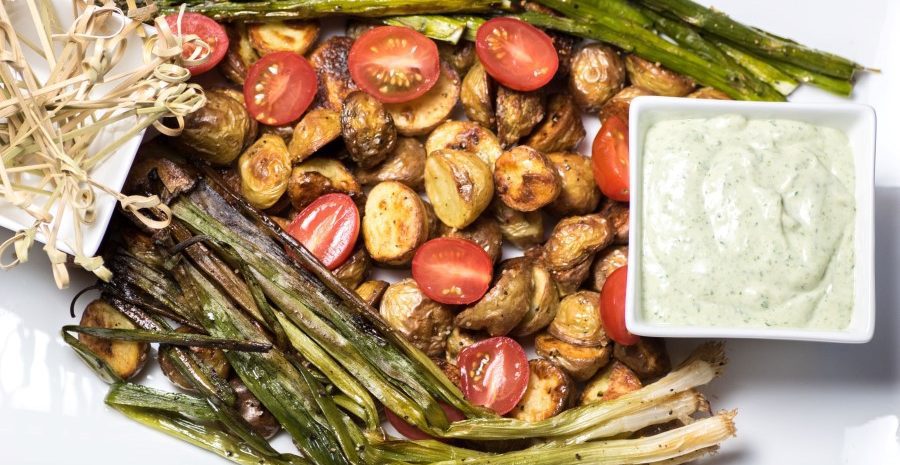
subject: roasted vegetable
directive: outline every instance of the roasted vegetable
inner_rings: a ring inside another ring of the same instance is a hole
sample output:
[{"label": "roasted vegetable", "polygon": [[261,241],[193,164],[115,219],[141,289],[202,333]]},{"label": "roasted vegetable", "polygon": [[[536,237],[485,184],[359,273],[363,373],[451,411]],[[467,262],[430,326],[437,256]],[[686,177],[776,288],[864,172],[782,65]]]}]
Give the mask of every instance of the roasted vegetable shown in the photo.
[{"label": "roasted vegetable", "polygon": [[611,243],[613,236],[612,230],[606,219],[599,215],[593,214],[582,216],[576,216],[565,218],[556,225],[549,238],[541,250],[540,261],[547,267],[557,284],[561,295],[567,295],[577,290],[588,275],[594,254]]},{"label": "roasted vegetable", "polygon": [[339,192],[345,193],[355,198],[359,198],[362,194],[362,190],[360,184],[347,168],[339,161],[333,158],[321,157],[317,157],[307,160],[294,167],[293,173],[302,172],[316,172],[326,177],[334,189]]},{"label": "roasted vegetable", "polygon": [[600,295],[596,292],[583,290],[566,296],[560,301],[556,315],[548,328],[548,333],[561,340],[575,345],[586,346],[604,346],[610,343],[604,329],[600,314]]},{"label": "roasted vegetable", "polygon": [[630,82],[635,86],[642,88],[659,95],[680,97],[691,93],[695,87],[694,81],[684,76],[665,68],[661,65],[649,61],[632,54],[625,56],[625,64]]},{"label": "roasted vegetable", "polygon": [[433,130],[427,139],[425,145],[426,153],[430,154],[435,151],[443,149],[459,150],[476,154],[493,171],[497,159],[503,151],[497,138],[489,129],[469,121],[447,121]]},{"label": "roasted vegetable", "polygon": [[481,63],[476,61],[463,79],[460,100],[467,118],[486,128],[494,128],[496,124],[496,117],[494,111],[494,92],[495,85]]},{"label": "roasted vegetable", "polygon": [[480,300],[457,315],[455,319],[455,324],[463,329],[472,330],[484,329],[492,336],[505,335],[518,325],[528,310],[533,290],[530,261],[523,257],[508,260],[501,264],[501,269],[492,286]]},{"label": "roasted vegetable", "polygon": [[359,247],[345,262],[332,271],[335,276],[344,286],[350,289],[355,289],[368,277],[370,270],[370,258],[364,247]]},{"label": "roasted vegetable", "polygon": [[427,221],[429,233],[429,239],[432,239],[438,237],[442,229],[446,227],[438,218],[431,203],[423,199],[423,204],[425,207]]},{"label": "roasted vegetable", "polygon": [[617,50],[606,44],[594,43],[585,46],[576,53],[572,61],[568,84],[575,101],[586,112],[597,112],[612,97],[623,88],[626,76],[626,68]]},{"label": "roasted vegetable", "polygon": [[440,76],[435,84],[428,92],[417,98],[407,102],[386,104],[385,108],[393,119],[395,127],[400,134],[407,136],[417,136],[427,134],[449,117],[460,96],[460,77],[447,63],[442,63]]},{"label": "roasted vegetable", "polygon": [[458,367],[454,364],[445,359],[439,358],[433,358],[432,360],[441,370],[444,374],[452,383],[458,387],[462,386],[461,385],[461,375]]},{"label": "roasted vegetable", "polygon": [[454,326],[446,341],[446,360],[450,363],[456,364],[458,354],[465,348],[481,340],[485,339],[489,336],[481,331],[472,331],[460,328],[459,326]]},{"label": "roasted vegetable", "polygon": [[614,235],[613,243],[618,244],[628,244],[629,236],[629,216],[630,209],[628,203],[614,201],[610,199],[606,199],[598,213],[605,218],[612,228]]},{"label": "roasted vegetable", "polygon": [[251,46],[261,55],[276,52],[291,52],[301,55],[305,55],[315,42],[319,34],[319,24],[315,21],[266,21],[268,22],[254,23],[249,25],[248,29]]},{"label": "roasted vegetable", "polygon": [[453,315],[447,307],[428,298],[421,292],[413,279],[405,279],[389,286],[385,292],[380,307],[380,313],[385,320],[414,344],[418,348],[430,356],[438,357],[443,354],[447,338],[451,331]]},{"label": "roasted vegetable", "polygon": [[569,404],[573,396],[575,387],[571,379],[562,369],[546,359],[535,359],[529,361],[529,375],[528,386],[523,397],[516,406],[509,414],[510,417],[520,420],[531,422],[541,421],[561,413]]},{"label": "roasted vegetable", "polygon": [[544,118],[545,112],[543,98],[540,91],[526,92],[515,91],[502,86],[498,86],[496,102],[497,135],[503,147],[509,147],[517,143],[519,139],[531,133],[534,127]]},{"label": "roasted vegetable", "polygon": [[300,163],[331,142],[337,139],[341,134],[341,124],[339,112],[326,108],[316,108],[307,112],[297,124],[293,131],[289,146],[289,152],[294,163]]},{"label": "roasted vegetable", "polygon": [[385,264],[398,266],[408,264],[415,252],[416,248],[427,240],[429,235],[426,210],[418,194],[406,185],[393,181],[385,181],[375,186],[367,197],[362,224],[362,232],[366,247],[373,260]]},{"label": "roasted vegetable", "polygon": [[558,365],[576,381],[585,381],[593,376],[598,370],[609,362],[612,350],[612,346],[599,346],[593,347],[573,345],[558,339],[547,333],[541,333],[535,339],[535,350],[538,355]]},{"label": "roasted vegetable", "polygon": [[626,346],[616,343],[613,356],[632,370],[643,380],[651,380],[667,374],[672,368],[670,358],[663,339],[645,337],[641,337],[637,344]]},{"label": "roasted vegetable", "polygon": [[598,253],[595,258],[591,270],[590,287],[598,292],[601,291],[607,279],[612,272],[621,267],[627,265],[628,259],[628,245],[620,245],[618,246],[612,246],[605,249]]},{"label": "roasted vegetable", "polygon": [[624,88],[603,105],[599,112],[599,116],[601,124],[609,117],[615,115],[619,117],[624,121],[628,121],[629,117],[629,110],[631,102],[634,98],[641,96],[651,96],[656,94],[647,90],[632,85]]},{"label": "roasted vegetable", "polygon": [[260,124],[259,127],[259,134],[268,134],[275,135],[282,138],[286,144],[289,144],[293,137],[294,127],[289,124],[283,125],[274,126],[270,125]]},{"label": "roasted vegetable", "polygon": [[527,212],[534,211],[554,201],[559,194],[561,189],[560,178],[552,162],[543,154],[527,146],[517,146],[503,153],[497,160],[493,175],[495,188],[499,198],[509,207],[519,211]]},{"label": "roasted vegetable", "polygon": [[226,89],[212,89],[205,92],[207,100],[206,105],[199,110],[186,116],[184,129],[177,139],[178,143],[186,147],[206,161],[214,165],[223,166],[232,163],[255,138],[257,133],[257,124],[245,109],[242,95],[237,91]]},{"label": "roasted vegetable", "polygon": [[345,28],[345,35],[355,40],[363,34],[376,27],[381,25],[373,21],[369,21],[362,19],[352,18],[347,20]]},{"label": "roasted vegetable", "polygon": [[481,216],[465,228],[461,229],[452,228],[445,225],[440,225],[439,236],[446,237],[453,237],[465,239],[475,243],[482,247],[488,254],[495,264],[502,254],[502,244],[503,236],[499,224],[492,218],[485,216]]},{"label": "roasted vegetable", "polygon": [[579,39],[571,35],[551,30],[546,31],[551,40],[558,57],[558,67],[556,75],[553,79],[562,79],[567,77],[571,70],[571,64],[576,52],[575,48]]},{"label": "roasted vegetable", "polygon": [[549,98],[547,106],[547,113],[543,120],[535,129],[525,142],[525,144],[543,153],[548,153],[561,151],[574,150],[586,134],[580,111],[576,105],[571,95],[567,93],[556,93]]},{"label": "roasted vegetable", "polygon": [[618,361],[614,360],[586,384],[584,389],[580,397],[579,405],[584,405],[596,402],[613,400],[623,395],[637,390],[641,388],[642,384],[640,380],[634,372],[626,366]]},{"label": "roasted vegetable", "polygon": [[438,150],[428,155],[425,166],[425,189],[439,219],[446,225],[456,228],[464,228],[473,222],[490,203],[494,189],[492,175],[488,166],[474,154],[456,150]]},{"label": "roasted vegetable", "polygon": [[555,200],[547,206],[547,211],[557,216],[582,215],[592,212],[597,208],[601,195],[594,178],[590,159],[577,153],[567,152],[550,153],[548,157],[553,164],[561,181],[561,191]]},{"label": "roasted vegetable", "polygon": [[355,290],[362,300],[372,307],[377,308],[379,307],[381,300],[390,283],[382,280],[370,280],[364,282],[358,286]]},{"label": "roasted vegetable", "polygon": [[[149,348],[148,343],[106,339],[84,334],[78,334],[78,340],[98,357],[104,361],[119,377],[126,380],[137,374],[145,364]],[[133,329],[137,326],[115,307],[103,300],[97,299],[88,304],[83,313],[80,322],[81,326],[100,328],[123,329]]]},{"label": "roasted vegetable", "polygon": [[461,41],[456,44],[444,42],[439,42],[438,47],[440,58],[447,63],[461,76],[465,75],[477,60],[474,43],[469,41]]},{"label": "roasted vegetable", "polygon": [[335,36],[325,41],[312,52],[309,58],[310,63],[316,71],[318,80],[318,87],[317,102],[321,105],[332,110],[340,112],[345,98],[352,92],[358,89],[350,75],[347,61],[349,52],[354,40],[344,36]]},{"label": "roasted vegetable", "polygon": [[397,140],[397,132],[392,119],[381,102],[365,92],[357,91],[348,95],[344,100],[341,115],[341,131],[346,147],[352,158],[361,168],[366,169],[372,168],[384,161],[394,148]]},{"label": "roasted vegetable", "polygon": [[[221,379],[227,379],[230,372],[230,366],[223,350],[210,348],[191,347],[190,350],[197,358],[214,372]],[[158,353],[158,361],[163,374],[176,386],[181,389],[191,392],[195,392],[194,385],[180,373],[172,362],[169,355],[172,351],[172,347],[161,343]],[[180,333],[196,333],[196,331],[187,326],[180,326],[175,330]]]},{"label": "roasted vegetable", "polygon": [[687,98],[704,99],[727,100],[732,100],[729,96],[723,92],[711,87],[703,87],[694,91],[687,95]]},{"label": "roasted vegetable", "polygon": [[222,74],[235,83],[243,86],[248,70],[259,57],[251,44],[246,23],[240,22],[236,22],[228,25],[226,28],[229,40],[229,47],[223,60],[218,67]]},{"label": "roasted vegetable", "polygon": [[521,212],[511,208],[506,205],[499,199],[495,199],[491,204],[490,210],[493,217],[497,220],[504,238],[518,247],[524,249],[541,242],[544,236],[543,218],[540,211],[526,212]]},{"label": "roasted vegetable", "polygon": [[271,438],[280,431],[281,425],[273,415],[247,387],[239,378],[232,378],[229,383],[237,396],[237,405],[238,411],[243,419],[247,422],[254,431],[265,439]]},{"label": "roasted vegetable", "polygon": [[241,179],[241,194],[254,206],[261,209],[269,208],[274,205],[286,191],[291,173],[291,163],[287,148],[284,142],[280,137],[272,135],[264,135],[246,150],[241,156],[238,163],[238,168]]},{"label": "roasted vegetable", "polygon": [[566,296],[575,292],[580,289],[590,274],[592,260],[589,256],[587,260],[580,262],[569,268],[552,270],[551,275],[556,285],[560,296]]},{"label": "roasted vegetable", "polygon": [[329,179],[324,175],[315,171],[305,171],[301,169],[293,169],[288,181],[287,196],[295,210],[301,211],[316,199],[326,194],[338,192]]},{"label": "roasted vegetable", "polygon": [[367,169],[359,168],[354,172],[360,183],[364,185],[372,185],[385,181],[395,181],[403,183],[417,191],[421,191],[424,186],[424,175],[426,155],[425,146],[415,138],[399,137],[393,150],[381,164],[373,168]]},{"label": "roasted vegetable", "polygon": [[519,337],[533,334],[544,328],[555,318],[560,301],[556,286],[549,272],[539,263],[534,263],[532,267],[532,292],[530,304],[526,313],[516,328],[512,331],[513,335]]}]

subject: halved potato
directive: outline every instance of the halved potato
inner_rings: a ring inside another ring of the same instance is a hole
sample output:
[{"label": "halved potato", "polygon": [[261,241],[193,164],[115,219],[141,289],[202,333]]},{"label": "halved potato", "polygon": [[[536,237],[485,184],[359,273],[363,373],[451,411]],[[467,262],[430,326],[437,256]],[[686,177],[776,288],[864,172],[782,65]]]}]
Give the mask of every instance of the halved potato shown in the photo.
[{"label": "halved potato", "polygon": [[315,157],[307,160],[294,167],[292,175],[299,172],[315,172],[325,176],[336,191],[345,193],[356,199],[362,195],[362,190],[360,184],[346,167],[339,161],[333,158],[319,157]]},{"label": "halved potato", "polygon": [[456,364],[458,354],[465,348],[479,341],[486,339],[488,335],[481,331],[472,331],[461,328],[455,325],[446,341],[446,360],[450,363]]},{"label": "halved potato", "polygon": [[[230,372],[230,366],[223,350],[210,348],[191,347],[189,350],[203,363],[204,363],[216,373],[223,380],[227,379]],[[168,354],[172,351],[172,346],[161,344],[158,353],[158,361],[163,374],[176,386],[181,389],[191,392],[195,391],[194,385],[187,379],[176,369]],[[188,334],[197,332],[188,326],[181,326],[176,329],[176,332]]]},{"label": "halved potato", "polygon": [[555,416],[567,408],[573,395],[574,385],[571,379],[562,369],[546,359],[535,359],[529,361],[529,381],[524,395],[508,416],[520,420],[532,422],[540,421]]},{"label": "halved potato", "polygon": [[497,159],[503,152],[498,139],[490,130],[471,121],[447,121],[433,130],[425,142],[425,149],[428,154],[437,150],[446,149],[459,150],[474,153],[493,170]]},{"label": "halved potato", "polygon": [[613,400],[626,394],[640,389],[642,385],[641,381],[633,371],[623,364],[615,360],[605,368],[586,384],[580,398],[580,405],[584,405],[596,402]]},{"label": "halved potato", "polygon": [[606,218],[613,229],[614,235],[614,244],[628,244],[630,207],[628,203],[614,201],[610,199],[606,199],[598,213]]},{"label": "halved potato", "polygon": [[601,124],[605,122],[610,116],[615,115],[627,123],[629,114],[630,104],[633,99],[640,96],[651,96],[656,94],[648,90],[633,85],[624,88],[605,103],[600,110],[599,117]]},{"label": "halved potato", "polygon": [[518,337],[530,335],[544,328],[555,318],[560,301],[558,291],[550,273],[538,263],[534,263],[532,270],[532,286],[533,290],[528,310],[518,325],[511,333]]},{"label": "halved potato", "polygon": [[324,106],[332,110],[340,112],[345,98],[352,92],[359,89],[350,76],[347,62],[350,49],[353,43],[353,39],[343,36],[335,36],[325,41],[312,52],[309,58],[310,63],[316,71],[318,79],[318,93],[316,98],[317,106]]},{"label": "halved potato", "polygon": [[259,209],[265,209],[275,205],[287,189],[291,171],[291,163],[287,147],[282,138],[271,134],[266,134],[261,137],[242,154],[237,162],[241,180],[241,192],[250,204]]},{"label": "halved potato", "polygon": [[464,229],[451,228],[441,224],[440,237],[453,237],[465,239],[475,243],[482,247],[488,254],[495,264],[502,254],[502,244],[503,236],[499,224],[492,218],[485,216],[481,216]]},{"label": "halved potato", "polygon": [[229,47],[223,60],[219,65],[219,69],[223,75],[238,85],[243,85],[245,81],[248,70],[260,57],[252,47],[246,23],[238,21],[227,25],[226,30],[229,40]]},{"label": "halved potato", "polygon": [[453,316],[448,307],[430,299],[422,293],[413,279],[408,278],[389,286],[382,299],[380,306],[380,313],[390,325],[398,330],[417,347],[428,355],[434,357],[443,355],[447,338],[451,331]]},{"label": "halved potato", "polygon": [[437,216],[444,224],[456,228],[464,228],[473,222],[489,206],[494,190],[492,175],[488,166],[474,154],[456,150],[438,150],[428,155],[425,166],[425,189]]},{"label": "halved potato", "polygon": [[385,108],[390,114],[399,133],[406,136],[415,136],[427,134],[441,123],[448,119],[459,98],[460,92],[460,78],[454,69],[446,63],[441,63],[441,74],[433,87],[423,95],[408,102],[385,104]]},{"label": "halved potato", "polygon": [[383,181],[397,181],[405,184],[417,191],[422,191],[424,184],[424,175],[426,155],[425,146],[415,138],[399,137],[395,147],[384,162],[373,168],[369,169],[358,168],[355,172],[359,182],[364,185],[373,185]]},{"label": "halved potato", "polygon": [[646,60],[630,53],[625,58],[625,64],[630,82],[634,85],[659,95],[681,97],[691,93],[695,87],[694,81],[687,77],[670,70],[657,63]]},{"label": "halved potato", "polygon": [[493,174],[494,184],[499,198],[509,207],[524,212],[534,211],[552,202],[559,195],[561,188],[561,181],[556,169],[550,159],[541,153],[527,146],[517,146],[503,153],[497,160]]},{"label": "halved potato", "polygon": [[569,269],[589,259],[598,251],[611,243],[613,236],[612,230],[606,218],[597,214],[567,217],[561,220],[554,228],[543,248],[542,261],[551,271]]},{"label": "halved potato", "polygon": [[592,43],[581,48],[575,55],[572,61],[568,85],[569,89],[578,105],[587,112],[594,112],[600,110],[601,106],[622,89],[626,76],[626,70],[622,60],[617,50],[611,46],[599,43]]},{"label": "halved potato", "polygon": [[596,209],[601,197],[601,194],[595,182],[590,159],[578,153],[568,152],[549,153],[548,157],[553,164],[561,181],[561,189],[557,198],[547,207],[547,211],[559,216],[588,214]]},{"label": "halved potato", "polygon": [[463,79],[460,98],[464,111],[468,119],[486,128],[494,128],[496,124],[496,117],[494,111],[494,83],[480,62],[477,59]]},{"label": "halved potato", "polygon": [[395,181],[385,181],[375,186],[370,192],[366,201],[362,225],[362,231],[366,248],[373,259],[377,262],[396,266],[408,264],[414,255],[416,248],[427,240],[429,233],[425,208],[419,195],[406,185]]},{"label": "halved potato", "polygon": [[370,259],[365,247],[358,247],[356,250],[346,261],[336,268],[332,272],[338,280],[348,288],[353,289],[360,285],[368,276],[370,271]]},{"label": "halved potato", "polygon": [[634,371],[642,380],[654,379],[662,376],[668,373],[672,367],[670,358],[664,340],[659,338],[641,337],[638,343],[628,346],[616,344],[614,353],[614,357]]},{"label": "halved potato", "polygon": [[580,111],[571,95],[567,93],[558,93],[551,96],[548,101],[546,116],[527,139],[525,144],[543,153],[547,153],[574,150],[584,138],[586,134]]},{"label": "halved potato", "polygon": [[512,243],[521,249],[525,249],[543,241],[544,233],[543,217],[540,211],[522,212],[511,208],[505,204],[500,199],[496,198],[491,205],[490,211],[499,224],[504,239]]},{"label": "halved potato", "polygon": [[397,132],[392,119],[385,109],[383,104],[374,97],[362,91],[350,93],[344,101],[341,116],[341,126],[343,139],[348,152],[355,163],[363,169],[372,168],[384,161],[394,148],[397,140]]},{"label": "halved potato", "polygon": [[583,290],[566,296],[560,301],[556,315],[548,328],[548,332],[555,337],[572,344],[584,346],[604,346],[609,344],[600,315],[600,293]]},{"label": "halved potato", "polygon": [[251,45],[260,55],[264,55],[275,52],[291,52],[304,56],[318,38],[319,32],[319,25],[317,21],[297,20],[293,21],[269,21],[250,24],[248,29]]},{"label": "halved potato", "polygon": [[339,112],[326,108],[316,108],[307,112],[297,124],[293,131],[291,139],[288,147],[293,163],[299,163],[305,160],[341,135],[341,124]]},{"label": "halved potato", "polygon": [[505,147],[509,147],[515,144],[523,137],[531,133],[534,127],[544,118],[545,112],[543,97],[540,91],[522,92],[499,86],[497,91],[496,106],[497,134],[501,144]]},{"label": "halved potato", "polygon": [[454,321],[455,325],[468,330],[485,330],[492,336],[500,336],[508,333],[519,324],[529,308],[532,292],[531,265],[529,260],[523,257],[518,257],[505,261],[501,266],[501,271],[492,286],[480,300],[457,315]]},{"label": "halved potato", "polygon": [[[83,334],[78,334],[79,341],[86,346],[105,362],[117,374],[123,379],[127,380],[137,374],[145,364],[149,347],[148,343],[108,339],[101,338]],[[97,299],[88,304],[83,313],[80,322],[80,326],[115,329],[134,329],[135,325],[114,306],[103,300]]]},{"label": "halved potato", "polygon": [[628,245],[621,246],[612,246],[605,249],[598,253],[595,258],[591,270],[591,276],[589,284],[591,288],[599,292],[602,288],[610,274],[617,269],[627,265],[628,261]]},{"label": "halved potato", "polygon": [[612,350],[611,346],[603,346],[591,347],[574,345],[558,339],[547,333],[541,333],[535,339],[535,350],[538,355],[547,359],[559,366],[577,381],[584,381],[592,377],[598,370],[609,362]]},{"label": "halved potato", "polygon": [[315,171],[306,171],[294,169],[288,181],[287,195],[294,209],[298,211],[302,211],[307,206],[318,198],[329,193],[339,192],[325,175]]},{"label": "halved potato", "polygon": [[381,280],[371,280],[363,282],[354,290],[360,297],[364,301],[369,305],[375,308],[379,307],[382,298],[389,285],[388,282]]}]

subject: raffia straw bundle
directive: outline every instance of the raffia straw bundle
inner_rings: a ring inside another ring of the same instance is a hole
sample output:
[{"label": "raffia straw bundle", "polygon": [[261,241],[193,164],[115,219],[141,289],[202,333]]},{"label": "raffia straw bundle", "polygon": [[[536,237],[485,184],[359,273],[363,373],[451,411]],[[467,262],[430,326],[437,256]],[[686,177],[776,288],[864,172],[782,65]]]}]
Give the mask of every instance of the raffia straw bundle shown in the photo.
[{"label": "raffia straw bundle", "polygon": [[[0,202],[6,202],[27,213],[34,222],[0,245],[0,257],[12,247],[15,258],[0,265],[4,270],[25,262],[38,232],[46,239],[44,249],[50,259],[55,282],[60,289],[68,286],[67,255],[59,250],[61,222],[66,215],[74,222],[74,243],[64,242],[74,253],[74,263],[107,281],[111,276],[101,257],[84,255],[82,228],[94,221],[97,190],[113,195],[124,209],[131,212],[149,227],[161,228],[170,222],[170,210],[155,196],[126,196],[92,180],[91,171],[124,143],[151,125],[164,134],[177,135],[183,127],[184,116],[202,107],[206,101],[201,88],[187,82],[190,74],[185,67],[203,62],[210,48],[196,36],[183,36],[172,31],[162,17],[156,19],[157,34],[147,38],[140,21],[125,17],[112,1],[72,0],[76,18],[67,32],[61,29],[51,2],[46,0],[18,0],[26,3],[40,40],[35,44],[17,34],[7,11],[8,0],[0,0]],[[126,37],[135,33],[144,39],[143,65],[135,70],[114,75],[111,71],[125,54]],[[103,128],[128,118],[137,121],[124,136],[90,153],[88,149]],[[50,69],[49,77],[42,82],[35,74],[36,63],[27,63],[23,56],[25,46],[45,60],[44,67]],[[163,117],[174,117],[175,127],[168,127],[161,122]],[[182,50],[189,47],[192,52],[190,58],[182,59]],[[97,86],[114,82],[105,91]]]}]

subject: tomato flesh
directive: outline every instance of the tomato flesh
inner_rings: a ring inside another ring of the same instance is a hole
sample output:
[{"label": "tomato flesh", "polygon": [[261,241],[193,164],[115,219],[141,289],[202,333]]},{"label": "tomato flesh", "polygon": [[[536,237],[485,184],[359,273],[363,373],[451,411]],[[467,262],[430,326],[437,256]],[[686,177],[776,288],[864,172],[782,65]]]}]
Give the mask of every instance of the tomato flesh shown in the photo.
[{"label": "tomato flesh", "polygon": [[461,386],[466,399],[475,404],[489,408],[502,415],[512,410],[522,398],[527,388],[530,371],[525,351],[516,341],[507,337],[494,337],[473,344],[463,349],[458,356],[458,364],[461,376]]},{"label": "tomato flesh", "polygon": [[630,198],[628,130],[627,124],[620,116],[610,116],[604,123],[593,142],[592,149],[592,165],[595,181],[603,194],[614,200],[628,202]]},{"label": "tomato flesh", "polygon": [[[198,13],[185,12],[181,18],[180,30],[178,23],[178,14],[167,15],[165,19],[169,27],[175,34],[188,35],[196,35],[210,47],[207,59],[202,64],[186,67],[194,77],[212,69],[223,59],[229,46],[229,39],[223,26],[210,18]],[[189,59],[194,54],[196,47],[188,43],[183,46],[182,58]]]},{"label": "tomato flesh", "polygon": [[506,87],[521,91],[529,91],[537,89],[548,83],[554,77],[559,65],[558,55],[550,37],[539,29],[523,21],[514,18],[498,17],[485,22],[478,30],[476,36],[476,53],[488,74]]},{"label": "tomato flesh", "polygon": [[632,334],[628,331],[625,320],[625,309],[627,274],[627,266],[623,266],[611,273],[604,284],[601,291],[601,318],[606,332],[612,340],[619,344],[626,345],[633,345],[640,341],[640,337]]},{"label": "tomato flesh", "polygon": [[329,269],[333,270],[345,262],[350,255],[358,237],[360,223],[359,212],[351,197],[345,194],[335,193],[322,196],[315,200],[296,216],[286,231],[301,243]]},{"label": "tomato flesh", "polygon": [[276,52],[265,55],[253,64],[248,72],[244,87],[244,97],[247,110],[257,120],[268,125],[283,125],[298,119],[306,110],[312,102],[317,90],[317,77],[315,71],[306,59],[294,52]]},{"label": "tomato flesh", "polygon": [[478,245],[468,240],[457,238],[437,238],[423,244],[416,252],[412,262],[412,276],[423,293],[431,299],[441,303],[456,305],[472,303],[481,298],[488,289],[492,277],[493,263],[488,254]]},{"label": "tomato flesh", "polygon": [[348,66],[351,77],[360,88],[383,102],[390,103],[405,102],[421,96],[434,86],[440,74],[440,65],[437,47],[434,42],[422,34],[409,28],[396,26],[382,26],[371,29],[358,38],[351,48],[348,58]]},{"label": "tomato flesh", "polygon": [[[411,440],[415,440],[436,439],[414,426],[410,424],[388,409],[384,409],[388,422],[402,435]],[[450,422],[460,421],[466,419],[465,415],[457,409],[442,402],[438,403]]]}]

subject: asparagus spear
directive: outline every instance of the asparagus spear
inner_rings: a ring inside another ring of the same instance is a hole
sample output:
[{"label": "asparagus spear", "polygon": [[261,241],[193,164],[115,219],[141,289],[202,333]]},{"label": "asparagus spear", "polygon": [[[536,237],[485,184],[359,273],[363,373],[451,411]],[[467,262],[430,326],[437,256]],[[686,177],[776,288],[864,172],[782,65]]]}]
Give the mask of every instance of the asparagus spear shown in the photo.
[{"label": "asparagus spear", "polygon": [[[720,40],[712,39],[721,50],[726,54],[760,79],[767,82],[784,95],[789,95],[798,87],[799,83],[794,77],[780,69],[781,64],[775,65],[732,46]],[[845,81],[847,85],[852,87],[849,81]]]},{"label": "asparagus spear", "polygon": [[276,0],[242,1],[178,0],[157,0],[161,13],[175,13],[183,3],[187,7],[187,11],[201,13],[217,20],[309,19],[340,15],[350,15],[370,17],[380,17],[401,15],[434,14],[468,12],[488,12],[500,3],[496,0],[445,0],[439,1],[425,0]]},{"label": "asparagus spear", "polygon": [[430,15],[413,15],[409,16],[400,16],[383,19],[384,24],[407,27],[413,29],[433,39],[448,42],[455,44],[462,38],[467,28],[467,23],[464,19],[459,19],[448,16]]}]

